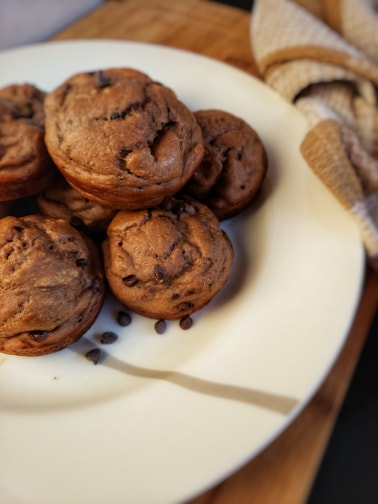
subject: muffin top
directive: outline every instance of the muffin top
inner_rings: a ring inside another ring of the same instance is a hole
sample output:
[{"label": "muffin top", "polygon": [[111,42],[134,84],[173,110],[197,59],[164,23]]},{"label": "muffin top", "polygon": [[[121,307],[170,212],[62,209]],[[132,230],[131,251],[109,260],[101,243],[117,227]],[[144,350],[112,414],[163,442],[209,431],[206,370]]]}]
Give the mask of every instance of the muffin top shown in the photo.
[{"label": "muffin top", "polygon": [[13,84],[0,89],[0,201],[10,201],[30,196],[42,190],[51,182],[53,175],[53,165],[44,143],[44,112],[43,105],[45,93],[31,84]]},{"label": "muffin top", "polygon": [[176,319],[195,312],[209,302],[222,287],[230,274],[233,257],[232,246],[226,234],[222,231],[214,214],[204,205],[194,200],[187,199],[167,198],[160,206],[152,209],[132,212],[121,211],[115,216],[108,229],[108,237],[103,244],[105,273],[111,289],[116,297],[127,306],[136,312],[151,318]]},{"label": "muffin top", "polygon": [[71,226],[64,220],[52,219],[37,215],[30,215],[18,218],[9,215],[0,220],[0,294],[3,301],[0,306],[0,352],[24,355],[39,355],[60,349],[83,333],[93,321],[101,307],[104,291],[104,276],[99,254],[91,241]]},{"label": "muffin top", "polygon": [[223,110],[209,109],[194,112],[196,119],[201,128],[205,145],[205,154],[201,163],[184,189],[184,191],[208,205],[221,221],[236,215],[250,205],[262,185],[267,169],[267,155],[262,141],[256,131],[241,118]]},{"label": "muffin top", "polygon": [[59,87],[47,95],[45,102],[46,124],[46,144],[51,156],[70,184],[85,196],[107,206],[119,209],[133,209],[146,208],[160,203],[164,197],[175,193],[186,183],[202,158],[204,150],[201,131],[192,112],[179,100],[171,89],[154,81],[144,73],[128,68],[115,68],[94,72],[77,74],[69,78]]},{"label": "muffin top", "polygon": [[45,92],[30,83],[25,83],[23,84],[11,84],[0,89],[0,122],[16,120],[22,119],[41,128],[44,128],[44,111],[43,104],[45,96]]}]

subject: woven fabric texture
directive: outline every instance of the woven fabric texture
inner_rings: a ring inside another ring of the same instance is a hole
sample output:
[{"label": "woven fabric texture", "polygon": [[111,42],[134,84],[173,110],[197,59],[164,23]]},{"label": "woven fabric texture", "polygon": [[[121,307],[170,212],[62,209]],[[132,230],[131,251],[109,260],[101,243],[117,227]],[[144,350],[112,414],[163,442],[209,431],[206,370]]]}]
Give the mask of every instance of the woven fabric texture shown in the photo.
[{"label": "woven fabric texture", "polygon": [[369,262],[378,269],[378,13],[372,0],[255,0],[251,34],[252,47],[258,67],[265,82],[298,108],[308,120],[308,131],[301,145],[301,152],[309,165],[357,222]]}]

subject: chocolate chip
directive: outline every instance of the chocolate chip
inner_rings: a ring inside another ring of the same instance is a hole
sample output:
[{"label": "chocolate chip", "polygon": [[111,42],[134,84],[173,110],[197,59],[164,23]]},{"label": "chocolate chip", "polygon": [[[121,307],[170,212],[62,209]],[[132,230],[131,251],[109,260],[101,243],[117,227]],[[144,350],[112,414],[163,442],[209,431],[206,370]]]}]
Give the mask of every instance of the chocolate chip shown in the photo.
[{"label": "chocolate chip", "polygon": [[72,216],[69,221],[72,226],[75,227],[81,227],[85,224],[84,223],[81,218],[80,218],[76,216]]},{"label": "chocolate chip", "polygon": [[237,160],[241,160],[244,152],[242,146],[236,153],[236,158]]},{"label": "chocolate chip", "polygon": [[117,320],[120,326],[125,327],[131,324],[132,320],[132,319],[131,315],[127,312],[123,311],[119,311]]},{"label": "chocolate chip", "polygon": [[159,319],[161,320],[156,321],[154,325],[154,327],[155,331],[159,334],[163,334],[165,331],[167,327],[167,324],[165,320],[163,319]]},{"label": "chocolate chip", "polygon": [[115,333],[111,331],[105,331],[102,335],[100,341],[103,344],[111,344],[118,340],[118,335]]},{"label": "chocolate chip", "polygon": [[154,270],[154,276],[158,283],[163,283],[165,279],[167,276],[167,274],[165,270],[162,266],[158,265],[155,265]]},{"label": "chocolate chip", "polygon": [[59,236],[58,241],[63,244],[75,242],[75,237],[71,235],[67,236],[68,235],[61,235],[63,236]]},{"label": "chocolate chip", "polygon": [[94,364],[98,364],[99,361],[101,356],[101,352],[100,349],[96,348],[94,348],[87,352],[86,351],[85,357]]},{"label": "chocolate chip", "polygon": [[193,324],[193,321],[191,317],[189,316],[184,316],[184,317],[180,319],[179,326],[180,324],[181,329],[186,330],[191,328]]},{"label": "chocolate chip", "polygon": [[125,170],[126,168],[126,163],[125,159],[121,158],[119,158],[117,164],[118,168],[121,170]]},{"label": "chocolate chip", "polygon": [[42,342],[46,340],[48,336],[48,331],[35,331],[31,333],[30,334],[34,341],[38,342]]},{"label": "chocolate chip", "polygon": [[138,281],[138,280],[136,276],[137,275],[131,274],[124,277],[122,279],[123,283],[127,286],[129,287],[133,287]]},{"label": "chocolate chip", "polygon": [[181,311],[185,311],[190,309],[194,307],[193,303],[189,302],[181,302],[177,307],[178,310]]},{"label": "chocolate chip", "polygon": [[185,202],[181,201],[176,201],[171,210],[175,215],[179,215],[186,211],[186,207]]},{"label": "chocolate chip", "polygon": [[125,119],[125,117],[134,112],[143,106],[144,104],[137,103],[133,103],[128,106],[123,110],[121,112],[117,111],[113,112],[110,117],[111,120],[121,120]]},{"label": "chocolate chip", "polygon": [[76,263],[77,267],[83,267],[88,264],[88,259],[83,257],[84,258],[80,258],[76,260]]},{"label": "chocolate chip", "polygon": [[99,292],[102,288],[102,282],[99,278],[95,278],[92,282],[90,286],[91,289],[93,293],[95,293]]},{"label": "chocolate chip", "polygon": [[122,113],[118,112],[113,112],[110,117],[111,120],[114,120],[123,119]]},{"label": "chocolate chip", "polygon": [[123,159],[127,157],[132,151],[133,150],[125,149],[121,149],[119,152],[119,157]]},{"label": "chocolate chip", "polygon": [[101,70],[99,71],[94,73],[95,85],[99,88],[103,88],[108,87],[111,85],[111,81],[109,77],[107,77]]}]

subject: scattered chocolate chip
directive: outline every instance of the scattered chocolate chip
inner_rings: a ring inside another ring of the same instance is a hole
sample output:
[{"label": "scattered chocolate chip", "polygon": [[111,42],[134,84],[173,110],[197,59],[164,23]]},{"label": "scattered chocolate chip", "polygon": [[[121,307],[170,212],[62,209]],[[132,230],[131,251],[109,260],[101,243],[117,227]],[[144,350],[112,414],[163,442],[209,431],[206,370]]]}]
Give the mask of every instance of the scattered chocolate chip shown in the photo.
[{"label": "scattered chocolate chip", "polygon": [[132,319],[131,315],[127,312],[121,310],[118,314],[117,320],[120,326],[125,327],[131,324],[132,320]]},{"label": "scattered chocolate chip", "polygon": [[165,320],[163,319],[159,319],[161,320],[156,321],[154,325],[155,331],[159,334],[163,334],[165,331],[167,327],[167,324]]},{"label": "scattered chocolate chip", "polygon": [[193,324],[193,319],[189,316],[187,315],[180,319],[179,326],[180,324],[181,329],[186,330],[191,328]]},{"label": "scattered chocolate chip", "polygon": [[100,341],[103,344],[111,344],[118,340],[118,335],[115,333],[111,331],[105,331],[102,335]]},{"label": "scattered chocolate chip", "polygon": [[93,362],[94,365],[98,364],[98,363],[100,359],[101,353],[100,349],[96,348],[93,348],[93,349],[87,352],[86,352],[85,356],[89,361]]},{"label": "scattered chocolate chip", "polygon": [[123,283],[127,286],[129,287],[133,287],[138,281],[138,280],[136,276],[137,275],[131,274],[124,277],[122,279]]}]

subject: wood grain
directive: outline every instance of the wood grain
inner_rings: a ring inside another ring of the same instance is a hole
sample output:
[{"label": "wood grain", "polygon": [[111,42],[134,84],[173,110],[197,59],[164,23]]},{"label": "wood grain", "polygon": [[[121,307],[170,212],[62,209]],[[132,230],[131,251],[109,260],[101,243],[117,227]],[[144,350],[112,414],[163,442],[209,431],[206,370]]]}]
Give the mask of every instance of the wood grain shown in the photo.
[{"label": "wood grain", "polygon": [[[263,452],[233,475],[213,488],[191,500],[189,504],[300,504],[305,502],[312,484],[363,346],[378,303],[378,273],[368,268],[360,304],[347,341],[331,372],[312,400],[292,424]],[[212,2],[197,0],[174,1],[170,0],[109,0],[97,9],[56,35],[52,40],[81,39],[121,39],[156,43],[200,53],[228,63],[258,77],[258,71],[251,52],[249,31],[251,18],[248,12]]]},{"label": "wood grain", "polygon": [[195,0],[176,1],[168,0],[126,0],[122,1],[109,1],[53,38],[52,40],[94,38],[104,38],[150,42],[193,51],[224,61],[256,75],[258,71],[253,59],[249,41],[250,15],[245,11],[233,8],[215,3]]}]

